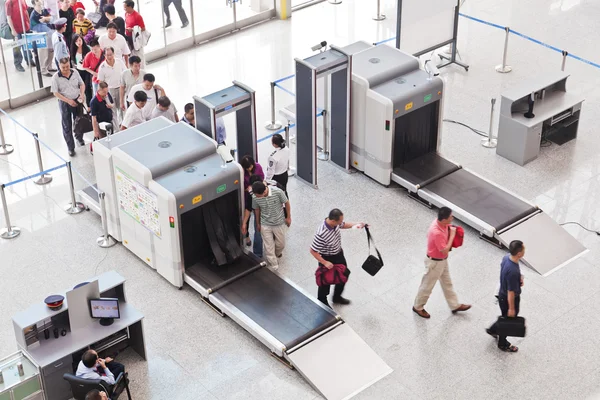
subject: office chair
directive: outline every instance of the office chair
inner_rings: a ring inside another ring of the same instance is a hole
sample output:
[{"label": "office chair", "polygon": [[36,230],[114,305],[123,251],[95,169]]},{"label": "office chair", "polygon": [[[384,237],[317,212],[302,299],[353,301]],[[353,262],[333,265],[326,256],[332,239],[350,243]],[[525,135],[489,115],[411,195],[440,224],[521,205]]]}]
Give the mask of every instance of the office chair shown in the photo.
[{"label": "office chair", "polygon": [[81,378],[69,373],[67,373],[62,376],[66,381],[70,383],[73,396],[75,400],[85,400],[86,394],[93,389],[106,392],[108,396],[111,400],[117,400],[124,390],[126,391],[128,400],[131,400],[131,396],[128,384],[129,382],[127,375],[127,373],[122,373],[117,377],[114,385],[110,385],[100,379],[87,379]]}]

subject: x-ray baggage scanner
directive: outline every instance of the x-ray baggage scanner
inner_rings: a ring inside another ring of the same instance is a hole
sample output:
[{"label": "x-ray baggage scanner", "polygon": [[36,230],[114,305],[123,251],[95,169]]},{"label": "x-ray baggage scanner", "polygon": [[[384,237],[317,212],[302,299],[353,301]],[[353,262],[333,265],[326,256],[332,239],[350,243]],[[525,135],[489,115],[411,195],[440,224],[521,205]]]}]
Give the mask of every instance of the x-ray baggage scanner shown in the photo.
[{"label": "x-ray baggage scanner", "polygon": [[250,155],[257,161],[257,136],[255,102],[255,91],[240,82],[233,81],[233,85],[222,90],[203,97],[194,96],[195,125],[198,130],[204,132],[217,142],[217,119],[222,117],[232,112],[236,112],[236,128],[237,150],[238,160],[245,155]]},{"label": "x-ray baggage scanner", "polygon": [[243,171],[240,165],[219,154],[215,140],[184,123],[173,124],[159,121],[136,130],[126,130],[114,136],[113,145],[105,146],[110,155],[104,158],[112,162],[111,170],[105,170],[106,164],[98,163],[99,187],[104,188],[106,179],[113,179],[117,218],[123,245],[179,289],[186,283],[199,292],[203,301],[222,315],[230,317],[267,347],[278,360],[296,369],[318,391],[327,399],[348,399],[393,371],[337,314],[289,280],[266,268],[263,261],[244,251],[241,223],[244,209]]},{"label": "x-ray baggage scanner", "polygon": [[[411,196],[429,205],[450,207],[456,217],[479,231],[481,237],[497,245],[506,246],[514,239],[522,240],[528,248],[523,262],[542,275],[547,275],[585,253],[587,249],[536,206],[461,166],[439,155],[443,90],[443,82],[438,76],[420,69],[416,58],[391,47],[380,45],[355,53],[352,58],[353,112],[363,111],[364,125],[359,116],[353,116],[351,138],[353,163],[362,164],[364,173],[384,185],[389,185],[393,181],[406,188]],[[363,101],[364,105],[353,107]]]}]

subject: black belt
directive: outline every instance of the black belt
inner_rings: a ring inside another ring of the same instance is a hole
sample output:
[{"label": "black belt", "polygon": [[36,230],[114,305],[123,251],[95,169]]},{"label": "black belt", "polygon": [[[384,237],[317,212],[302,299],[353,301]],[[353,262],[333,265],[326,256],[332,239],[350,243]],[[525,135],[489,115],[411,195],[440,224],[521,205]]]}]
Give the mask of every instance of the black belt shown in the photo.
[{"label": "black belt", "polygon": [[443,261],[447,259],[432,258],[434,257],[427,256],[427,258],[431,259],[429,260],[438,261]]}]

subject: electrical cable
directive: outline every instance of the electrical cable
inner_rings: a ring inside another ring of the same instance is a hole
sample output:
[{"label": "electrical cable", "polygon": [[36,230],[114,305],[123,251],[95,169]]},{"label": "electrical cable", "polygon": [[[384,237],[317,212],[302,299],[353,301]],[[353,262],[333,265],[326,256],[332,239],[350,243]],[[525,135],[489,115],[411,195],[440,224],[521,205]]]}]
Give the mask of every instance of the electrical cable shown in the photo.
[{"label": "electrical cable", "polygon": [[597,234],[599,237],[600,235],[600,231],[597,231],[587,228],[581,224],[577,222],[573,221],[568,221],[570,222],[567,222],[559,224],[560,226],[572,224],[577,225],[586,231]]},{"label": "electrical cable", "polygon": [[464,123],[458,121],[447,119],[443,119],[444,123],[445,122],[456,124],[467,128],[475,133],[480,136],[488,138],[488,133],[474,128]]}]

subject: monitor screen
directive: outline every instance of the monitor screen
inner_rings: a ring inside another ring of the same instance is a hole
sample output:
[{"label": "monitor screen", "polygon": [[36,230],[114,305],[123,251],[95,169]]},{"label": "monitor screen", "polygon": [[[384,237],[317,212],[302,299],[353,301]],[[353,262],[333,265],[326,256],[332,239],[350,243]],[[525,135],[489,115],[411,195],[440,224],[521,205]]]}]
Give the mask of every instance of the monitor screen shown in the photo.
[{"label": "monitor screen", "polygon": [[111,318],[120,318],[119,303],[118,299],[114,298],[101,298],[99,299],[93,299],[89,300],[91,313],[92,318],[106,319]]}]

